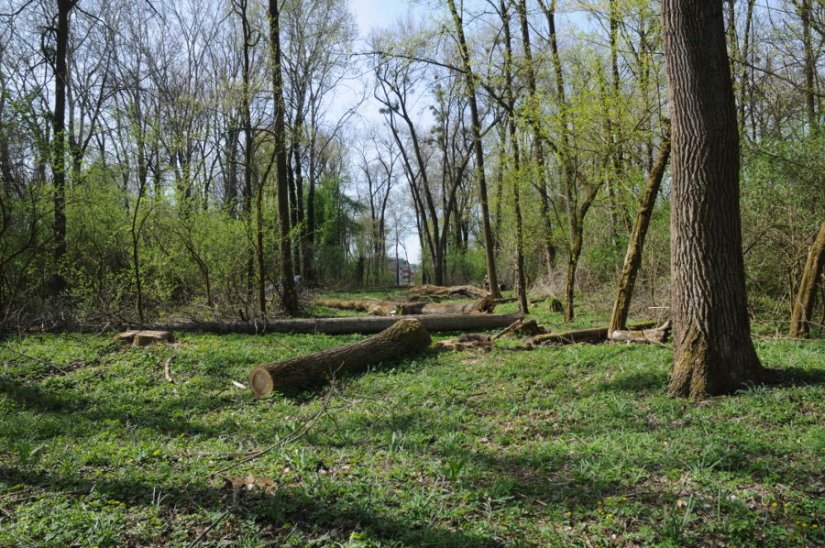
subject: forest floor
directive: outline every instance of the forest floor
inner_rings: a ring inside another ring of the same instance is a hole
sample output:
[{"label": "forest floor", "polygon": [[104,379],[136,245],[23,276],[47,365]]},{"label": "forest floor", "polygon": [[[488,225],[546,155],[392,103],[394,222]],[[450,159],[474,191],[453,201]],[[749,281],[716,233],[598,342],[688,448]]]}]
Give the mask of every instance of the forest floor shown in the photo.
[{"label": "forest floor", "polygon": [[[67,545],[231,545],[358,546],[638,545],[825,546],[825,340],[801,342],[760,338],[756,348],[765,365],[781,371],[786,382],[696,404],[664,395],[672,353],[663,347],[622,344],[547,347],[525,352],[506,342],[492,352],[426,353],[367,373],[338,379],[330,386],[294,397],[276,396],[258,402],[235,382],[245,383],[253,365],[351,342],[361,336],[287,335],[240,336],[180,335],[177,344],[138,348],[117,346],[108,335],[40,335],[0,340],[0,546]],[[560,327],[560,317],[543,313],[540,322]],[[604,318],[590,317],[578,325],[604,324]],[[243,458],[264,449],[269,451],[246,463]],[[164,378],[166,361],[173,382]]]}]

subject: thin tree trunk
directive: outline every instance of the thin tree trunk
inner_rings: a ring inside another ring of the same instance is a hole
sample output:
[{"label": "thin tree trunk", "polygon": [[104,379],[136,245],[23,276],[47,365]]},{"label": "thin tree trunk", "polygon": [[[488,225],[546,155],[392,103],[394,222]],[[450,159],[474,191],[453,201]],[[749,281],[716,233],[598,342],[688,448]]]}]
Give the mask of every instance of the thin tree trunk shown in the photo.
[{"label": "thin tree trunk", "polygon": [[797,5],[802,24],[804,57],[803,71],[805,80],[805,101],[810,133],[816,131],[818,127],[818,119],[816,109],[816,91],[815,87],[816,77],[816,57],[814,51],[812,32],[812,4],[811,0],[802,0]]},{"label": "thin tree trunk", "polygon": [[503,23],[505,50],[504,68],[505,76],[505,98],[507,102],[508,118],[508,124],[511,142],[513,149],[513,162],[512,185],[514,214],[516,226],[516,292],[520,312],[527,314],[529,310],[526,293],[526,281],[524,271],[524,258],[523,253],[524,245],[523,224],[520,200],[520,180],[522,175],[520,161],[520,150],[517,132],[515,112],[515,99],[513,91],[511,63],[512,63],[512,42],[510,28],[510,18],[509,7],[505,4],[504,0],[500,0],[499,6]]},{"label": "thin tree trunk", "polygon": [[817,283],[825,264],[825,220],[820,227],[815,240],[810,248],[795,301],[791,319],[789,338],[807,338],[810,333],[810,326],[813,316]]},{"label": "thin tree trunk", "polygon": [[674,330],[674,364],[668,389],[669,394],[696,399],[733,392],[760,378],[762,370],[751,339],[746,297],[739,200],[739,141],[735,104],[726,47],[721,3],[702,0],[663,0],[662,11],[664,43],[672,118],[673,160],[671,238],[672,304]]},{"label": "thin tree trunk", "polygon": [[53,293],[60,294],[66,289],[67,281],[60,271],[62,263],[67,251],[66,228],[67,230],[66,207],[66,130],[65,126],[66,102],[66,90],[68,79],[67,57],[69,34],[69,16],[77,0],[57,0],[58,13],[57,18],[54,76],[55,97],[53,119],[53,130],[52,169],[54,192],[53,202],[54,208],[54,272],[52,276],[51,286]]},{"label": "thin tree trunk", "polygon": [[653,169],[649,174],[645,192],[643,196],[634,226],[631,232],[623,267],[618,286],[617,294],[609,326],[609,333],[618,330],[626,329],[626,323],[636,279],[641,262],[643,248],[650,221],[669,157],[671,147],[669,131],[667,129],[659,153]]},{"label": "thin tree trunk", "polygon": [[484,240],[487,263],[487,274],[491,292],[496,296],[500,296],[495,263],[495,249],[490,220],[489,207],[481,132],[481,124],[475,88],[475,79],[464,32],[462,18],[456,7],[455,0],[448,0],[448,4],[454,24],[464,71],[466,92],[471,112],[471,133],[474,146],[478,186],[479,190]]},{"label": "thin tree trunk", "polygon": [[281,60],[279,0],[269,0],[270,43],[272,56],[273,91],[275,106],[274,116],[275,120],[274,131],[275,163],[277,186],[279,233],[281,300],[284,311],[289,315],[296,315],[299,310],[298,300],[294,285],[294,281],[290,235],[290,212],[288,194],[286,137],[284,91]]},{"label": "thin tree trunk", "polygon": [[540,197],[540,212],[544,228],[543,243],[547,274],[551,274],[556,262],[556,248],[553,241],[550,200],[547,190],[547,179],[543,141],[538,113],[537,88],[532,54],[532,50],[527,13],[526,0],[518,0],[517,7],[521,30],[523,50],[528,92],[528,118],[533,130],[533,149],[535,168],[538,179],[537,185]]}]

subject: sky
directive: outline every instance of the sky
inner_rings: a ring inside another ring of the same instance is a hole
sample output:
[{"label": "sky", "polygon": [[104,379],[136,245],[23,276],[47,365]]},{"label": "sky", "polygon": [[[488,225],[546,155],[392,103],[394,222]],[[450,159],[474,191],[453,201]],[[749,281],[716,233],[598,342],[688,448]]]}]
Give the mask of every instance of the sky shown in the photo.
[{"label": "sky", "polygon": [[[404,17],[409,13],[423,13],[427,8],[420,3],[407,0],[350,0],[350,9],[356,19],[361,40],[365,40],[373,30],[390,27],[400,18]],[[407,258],[410,262],[421,264],[421,250],[419,238],[417,232],[410,232],[404,240],[403,246],[406,250],[406,257],[403,249],[399,249],[399,257]],[[363,117],[369,120],[378,122],[382,120],[377,113],[380,105],[372,100],[368,100],[360,109]],[[392,242],[388,242],[390,253],[394,253],[394,246]]]},{"label": "sky", "polygon": [[420,6],[413,5],[407,0],[350,0],[350,8],[356,19],[362,38],[367,36],[372,29],[387,27],[400,17],[406,14],[409,8],[421,10]]}]

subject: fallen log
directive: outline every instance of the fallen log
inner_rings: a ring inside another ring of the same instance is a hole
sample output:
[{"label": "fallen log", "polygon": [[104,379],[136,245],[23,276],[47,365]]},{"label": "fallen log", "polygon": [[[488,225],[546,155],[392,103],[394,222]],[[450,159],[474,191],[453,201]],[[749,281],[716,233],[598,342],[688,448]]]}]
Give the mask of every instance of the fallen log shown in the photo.
[{"label": "fallen log", "polygon": [[349,310],[366,312],[371,315],[380,316],[387,316],[392,315],[395,311],[397,303],[393,301],[381,300],[339,300],[317,299],[312,302],[318,306],[342,310]]},{"label": "fallen log", "polygon": [[[579,330],[557,333],[548,333],[536,335],[531,337],[526,341],[529,346],[538,346],[550,344],[602,343],[608,340],[608,331],[606,327]],[[655,326],[655,322],[646,322],[632,326],[634,330],[638,330],[650,328]]]},{"label": "fallen log", "polygon": [[457,314],[492,313],[496,306],[497,302],[492,296],[488,295],[481,299],[468,303],[439,303],[417,302],[400,302],[381,300],[353,300],[349,301],[320,299],[313,301],[314,305],[343,310],[365,311],[374,316],[410,315]]},{"label": "fallen log", "polygon": [[662,325],[658,327],[650,329],[634,330],[615,330],[609,336],[609,340],[620,342],[636,342],[645,343],[664,344],[670,333],[672,325],[670,319]]},{"label": "fallen log", "polygon": [[468,303],[399,303],[395,310],[396,315],[402,315],[421,314],[425,315],[442,314],[473,314],[492,313],[496,306],[497,301],[493,296],[487,295],[481,299]]},{"label": "fallen log", "polygon": [[282,391],[294,391],[318,384],[337,374],[362,371],[371,366],[428,348],[431,343],[431,336],[420,321],[409,319],[403,319],[397,321],[389,328],[370,338],[323,351],[278,362],[257,366],[250,374],[250,384],[256,398],[265,397],[275,389]]},{"label": "fallen log", "polygon": [[470,285],[452,286],[440,286],[425,284],[424,285],[416,286],[408,290],[408,293],[412,295],[423,296],[449,298],[463,297],[474,298],[482,298],[490,294],[487,290]]},{"label": "fallen log", "polygon": [[115,338],[120,341],[133,344],[133,346],[145,346],[156,343],[165,342],[173,342],[175,337],[167,330],[130,330],[119,334]]},{"label": "fallen log", "polygon": [[[226,334],[232,333],[247,334],[281,333],[338,334],[373,334],[388,328],[398,320],[392,317],[370,316],[354,317],[287,319],[247,322],[236,321],[232,322],[213,321],[172,323],[152,326],[152,329],[160,329],[181,332],[192,332]],[[472,331],[503,328],[524,316],[516,314],[476,314],[422,315],[411,316],[407,318],[419,320],[429,332]]]}]

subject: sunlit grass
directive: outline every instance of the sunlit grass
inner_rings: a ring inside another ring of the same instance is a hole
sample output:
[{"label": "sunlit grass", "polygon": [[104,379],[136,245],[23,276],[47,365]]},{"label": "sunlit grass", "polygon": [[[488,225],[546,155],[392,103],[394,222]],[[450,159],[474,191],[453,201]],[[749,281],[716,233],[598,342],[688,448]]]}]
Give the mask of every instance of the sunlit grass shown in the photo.
[{"label": "sunlit grass", "polygon": [[[672,354],[661,347],[613,345],[542,348],[529,352],[501,349],[488,353],[429,353],[336,381],[335,388],[258,401],[232,381],[245,383],[252,365],[327,348],[362,336],[269,335],[259,336],[180,335],[179,345],[137,349],[114,345],[107,336],[37,336],[3,341],[0,351],[0,545],[172,545],[189,543],[212,524],[206,542],[243,545],[500,545],[707,544],[793,546],[825,544],[823,494],[825,342],[759,341],[757,350],[766,365],[785,372],[785,385],[753,388],[735,396],[694,404],[664,394]],[[248,463],[217,473],[250,452],[272,446],[274,450]],[[283,442],[326,405],[326,412],[294,443]],[[542,323],[565,329],[558,314],[539,312]],[[169,357],[173,385],[164,380],[163,364]],[[585,316],[577,325],[590,325],[597,319]],[[515,304],[505,304],[500,312],[515,311]]]}]

